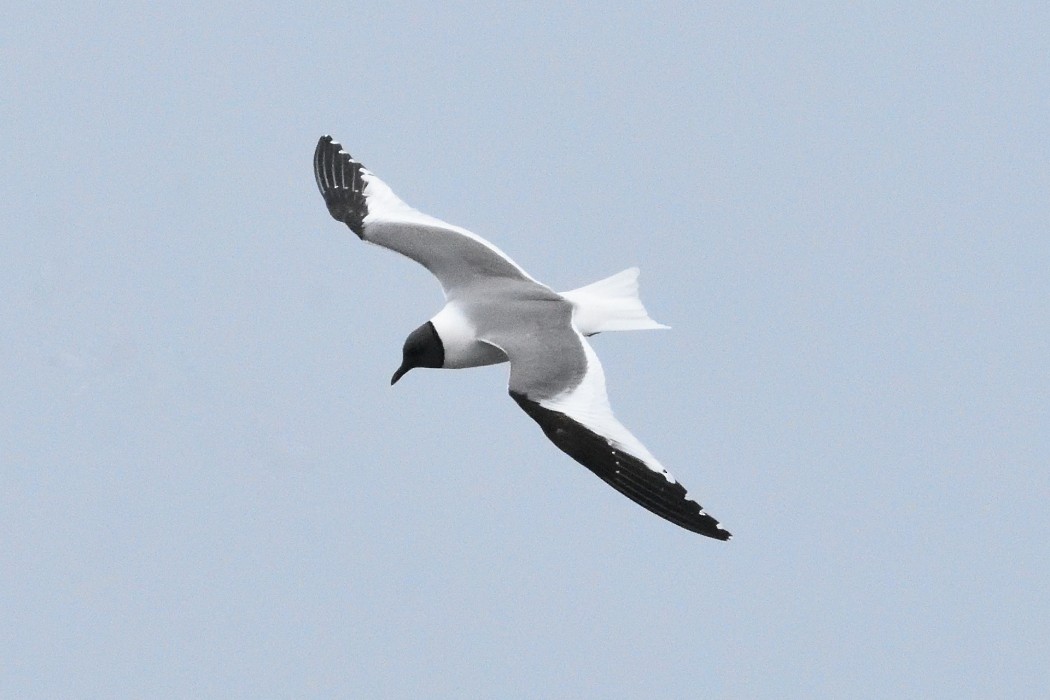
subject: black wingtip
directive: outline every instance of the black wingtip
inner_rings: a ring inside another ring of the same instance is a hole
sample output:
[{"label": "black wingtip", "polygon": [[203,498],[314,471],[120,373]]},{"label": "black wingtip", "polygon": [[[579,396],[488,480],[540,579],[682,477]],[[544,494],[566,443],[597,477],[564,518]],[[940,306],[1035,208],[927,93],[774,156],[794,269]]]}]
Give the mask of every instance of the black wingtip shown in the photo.
[{"label": "black wingtip", "polygon": [[511,391],[510,395],[528,415],[536,421],[550,440],[559,448],[615,489],[651,512],[685,529],[717,540],[726,541],[733,536],[726,530],[697,503],[688,497],[686,490],[681,484],[669,480],[662,474],[651,469],[636,457],[619,449],[604,438],[563,413],[547,409],[523,394]]},{"label": "black wingtip", "polygon": [[362,237],[363,220],[368,214],[367,203],[364,194],[365,184],[362,175],[362,166],[343,150],[341,145],[328,134],[319,138],[315,151],[313,163],[316,184],[323,197],[329,212],[335,220],[345,223],[357,236]]},{"label": "black wingtip", "polygon": [[728,531],[723,528],[715,522],[717,530],[707,536],[723,541],[728,541],[732,539],[733,535]]}]

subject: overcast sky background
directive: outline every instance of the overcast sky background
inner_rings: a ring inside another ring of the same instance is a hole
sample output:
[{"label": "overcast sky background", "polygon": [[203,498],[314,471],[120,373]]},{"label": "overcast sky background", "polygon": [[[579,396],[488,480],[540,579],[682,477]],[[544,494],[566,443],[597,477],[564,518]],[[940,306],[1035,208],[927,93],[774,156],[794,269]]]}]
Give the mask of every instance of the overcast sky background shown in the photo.
[{"label": "overcast sky background", "polygon": [[[167,10],[119,3],[11,5],[0,28],[0,229],[0,696],[12,698],[194,697],[199,698],[811,698],[1040,698],[1050,696],[1050,368],[1050,57],[1047,3],[703,4],[632,5],[365,3],[246,6],[207,2]],[[360,242],[327,214],[311,176],[312,149],[329,132],[414,207],[487,236],[539,279],[564,291],[637,264],[649,312],[674,330],[595,337],[618,415],[736,537],[724,544],[678,529],[630,503],[555,448],[506,395],[506,368],[414,372],[390,388],[404,336],[442,306],[440,288],[422,267]]]}]

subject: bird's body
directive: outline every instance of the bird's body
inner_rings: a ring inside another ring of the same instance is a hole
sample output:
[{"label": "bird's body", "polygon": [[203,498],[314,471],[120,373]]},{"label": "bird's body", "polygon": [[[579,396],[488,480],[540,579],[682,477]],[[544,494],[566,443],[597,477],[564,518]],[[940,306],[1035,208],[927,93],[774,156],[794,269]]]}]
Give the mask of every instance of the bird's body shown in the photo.
[{"label": "bird's body", "polygon": [[506,354],[502,350],[479,339],[476,319],[485,315],[485,307],[495,302],[493,299],[489,304],[471,304],[465,305],[455,301],[449,301],[431,320],[444,348],[444,361],[442,367],[450,369],[461,369],[496,364],[508,361]]},{"label": "bird's body", "polygon": [[331,215],[349,226],[364,241],[392,249],[422,264],[437,277],[445,292],[446,304],[436,315],[409,335],[403,350],[403,361],[390,382],[394,383],[414,367],[460,369],[510,361],[509,394],[557,446],[623,494],[662,517],[689,530],[725,541],[731,536],[696,503],[646,448],[615,419],[609,406],[601,364],[585,337],[602,331],[666,328],[650,319],[637,296],[637,269],[630,269],[571,292],[559,293],[537,281],[491,243],[472,233],[412,209],[328,136],[320,138],[314,157],[315,178]]}]

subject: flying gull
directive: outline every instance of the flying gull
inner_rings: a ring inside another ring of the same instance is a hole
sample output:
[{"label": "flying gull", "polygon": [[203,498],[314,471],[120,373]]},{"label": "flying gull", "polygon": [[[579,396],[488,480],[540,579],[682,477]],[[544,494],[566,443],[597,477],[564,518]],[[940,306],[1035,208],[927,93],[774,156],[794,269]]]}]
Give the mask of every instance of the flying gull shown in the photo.
[{"label": "flying gull", "polygon": [[403,361],[390,380],[392,385],[413,367],[463,368],[510,362],[509,394],[555,445],[621,493],[657,515],[688,530],[725,541],[731,534],[689,497],[686,490],[613,415],[607,397],[602,366],[585,337],[604,331],[667,328],[650,319],[638,296],[637,267],[587,286],[560,294],[534,279],[500,250],[476,234],[417,211],[398,198],[387,185],[350,156],[329,136],[322,136],[314,153],[315,180],[332,217],[348,226],[363,241],[385,247],[418,262],[436,276],[443,289],[447,304],[431,319],[409,334],[403,348]]}]

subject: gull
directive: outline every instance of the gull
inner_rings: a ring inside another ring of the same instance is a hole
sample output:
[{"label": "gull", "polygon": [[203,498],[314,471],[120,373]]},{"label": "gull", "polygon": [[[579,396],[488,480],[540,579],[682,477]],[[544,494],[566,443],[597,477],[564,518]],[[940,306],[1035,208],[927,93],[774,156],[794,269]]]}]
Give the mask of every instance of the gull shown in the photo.
[{"label": "gull", "polygon": [[326,135],[319,139],[313,159],[317,186],[332,217],[348,226],[361,240],[395,251],[421,264],[439,280],[447,302],[436,315],[409,334],[402,349],[402,362],[391,378],[391,386],[413,368],[468,368],[510,361],[509,392],[512,399],[532,418],[555,445],[623,495],[675,525],[715,539],[727,540],[732,536],[691,497],[686,490],[614,416],[607,397],[603,368],[586,337],[605,331],[668,328],[650,319],[638,296],[637,267],[575,290],[559,293],[534,279],[497,247],[476,234],[413,209],[394,194],[389,187]]}]

